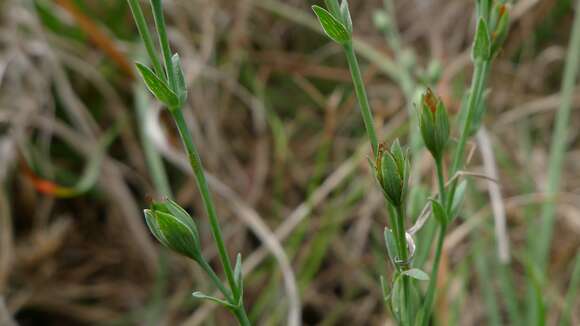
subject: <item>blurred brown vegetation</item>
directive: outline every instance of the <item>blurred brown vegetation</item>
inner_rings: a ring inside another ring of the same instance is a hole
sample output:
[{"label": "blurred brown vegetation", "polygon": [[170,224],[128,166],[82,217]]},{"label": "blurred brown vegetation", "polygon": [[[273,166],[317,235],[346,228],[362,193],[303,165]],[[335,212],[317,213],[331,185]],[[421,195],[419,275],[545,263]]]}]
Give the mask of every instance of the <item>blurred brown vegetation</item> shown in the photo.
[{"label": "blurred brown vegetation", "polygon": [[[144,86],[134,81],[132,63],[140,54],[140,43],[126,3],[120,0],[3,0],[0,5],[0,325],[44,325],[229,325],[233,322],[225,311],[191,299],[193,289],[211,292],[211,286],[194,264],[160,249],[146,229],[142,215],[148,197],[159,197],[147,167],[135,111]],[[209,174],[231,255],[240,250],[251,273],[246,273],[246,301],[253,319],[264,325],[284,325],[288,301],[283,275],[296,274],[305,325],[375,325],[392,323],[382,301],[378,277],[388,269],[380,234],[386,222],[384,206],[366,165],[366,147],[348,71],[340,51],[313,28],[309,2],[293,0],[283,2],[309,19],[280,8],[274,0],[164,1],[172,46],[180,53],[190,87],[186,115]],[[534,223],[545,182],[553,118],[560,102],[558,94],[573,15],[569,0],[521,0],[513,6],[513,25],[504,49],[492,68],[485,124],[495,151],[507,216],[516,282],[517,296],[525,297],[524,267],[519,259],[524,256],[529,223]],[[471,73],[469,51],[474,27],[473,2],[461,0],[395,0],[397,22],[404,48],[414,50],[413,64],[423,68],[436,59],[444,69],[435,89],[456,113]],[[443,262],[440,294],[436,311],[440,324],[482,325],[487,323],[482,284],[470,264],[474,252],[496,261],[495,242],[485,180],[474,180],[474,197],[466,206],[464,218],[451,228]],[[575,111],[570,120],[569,149],[563,174],[564,193],[559,200],[546,297],[553,303],[547,322],[556,325],[580,243],[580,154],[578,144],[580,117]],[[147,132],[162,155],[175,199],[198,219],[205,244],[210,241],[205,214],[170,120],[153,100],[147,106]],[[393,80],[384,74],[379,63],[361,59],[371,100],[384,140],[406,133],[405,96]],[[373,22],[373,14],[384,6],[381,0],[351,2],[356,35],[376,49],[384,62],[393,62],[393,52]],[[294,270],[282,270],[264,240],[282,242]],[[75,194],[75,184],[98,159],[96,183]],[[101,159],[98,154],[104,134],[112,128],[119,128],[117,137]],[[431,187],[433,165],[426,154],[420,164],[425,187]],[[482,160],[476,150],[469,170],[483,173]],[[577,88],[573,108],[580,108],[580,92]],[[580,323],[577,304],[573,324]],[[476,238],[484,239],[482,246],[474,244]],[[216,258],[209,245],[207,255]]]}]

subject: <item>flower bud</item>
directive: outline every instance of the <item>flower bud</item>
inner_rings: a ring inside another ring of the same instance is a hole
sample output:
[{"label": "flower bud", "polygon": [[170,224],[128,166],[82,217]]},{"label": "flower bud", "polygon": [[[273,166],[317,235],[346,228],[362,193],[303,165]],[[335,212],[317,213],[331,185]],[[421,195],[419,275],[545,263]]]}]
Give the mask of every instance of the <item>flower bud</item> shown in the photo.
[{"label": "flower bud", "polygon": [[393,205],[397,207],[403,204],[407,192],[410,166],[408,158],[408,151],[402,149],[397,138],[389,150],[386,151],[382,143],[379,149],[375,165],[377,179],[387,200]]},{"label": "flower bud", "polygon": [[165,200],[161,202],[154,202],[149,209],[144,210],[146,222],[151,232],[162,245],[180,254],[188,257],[199,262],[202,258],[201,253],[201,248],[198,230],[193,220],[189,214],[175,202],[170,200]]},{"label": "flower bud", "polygon": [[429,88],[422,97],[420,110],[419,113],[419,125],[424,144],[436,160],[442,159],[441,158],[448,141],[450,132],[448,115],[445,107],[441,99],[435,96]]}]

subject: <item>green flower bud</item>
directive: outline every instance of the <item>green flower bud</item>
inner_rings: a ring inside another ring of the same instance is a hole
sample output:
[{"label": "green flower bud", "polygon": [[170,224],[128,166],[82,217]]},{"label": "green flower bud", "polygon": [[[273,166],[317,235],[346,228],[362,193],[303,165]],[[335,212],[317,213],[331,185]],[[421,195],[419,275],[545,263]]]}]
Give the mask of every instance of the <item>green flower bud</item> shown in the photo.
[{"label": "green flower bud", "polygon": [[383,144],[380,145],[377,157],[375,164],[376,176],[386,198],[391,204],[398,207],[403,204],[407,192],[410,166],[407,150],[403,150],[397,138],[389,150],[385,150]]},{"label": "green flower bud", "polygon": [[180,254],[188,257],[199,262],[202,258],[201,253],[200,237],[194,221],[188,213],[176,203],[170,200],[166,200],[161,202],[154,202],[149,209],[144,210],[146,222],[151,232],[162,245]]},{"label": "green flower bud", "polygon": [[448,141],[450,132],[448,115],[445,107],[441,99],[435,96],[430,89],[427,89],[421,100],[421,105],[419,113],[419,125],[424,144],[436,160],[441,159]]}]

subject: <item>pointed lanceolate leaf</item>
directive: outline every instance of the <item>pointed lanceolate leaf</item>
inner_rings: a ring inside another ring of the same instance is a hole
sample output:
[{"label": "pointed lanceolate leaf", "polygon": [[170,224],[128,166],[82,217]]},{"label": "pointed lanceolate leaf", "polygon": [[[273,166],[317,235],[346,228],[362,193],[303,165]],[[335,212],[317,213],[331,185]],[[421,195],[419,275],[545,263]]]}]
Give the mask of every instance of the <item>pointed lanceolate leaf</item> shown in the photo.
[{"label": "pointed lanceolate leaf", "polygon": [[204,300],[208,300],[220,304],[229,309],[233,309],[237,308],[233,305],[221,299],[211,296],[205,294],[199,291],[197,291],[192,293],[192,296],[197,299]]},{"label": "pointed lanceolate leaf", "polygon": [[438,201],[433,200],[431,203],[432,203],[432,211],[433,215],[438,222],[438,223],[442,225],[446,225],[448,221],[447,215],[444,208],[443,207]]},{"label": "pointed lanceolate leaf", "polygon": [[325,9],[319,6],[315,5],[311,8],[317,16],[320,23],[324,31],[331,39],[340,44],[347,43],[352,38],[346,26],[342,23],[329,12]]},{"label": "pointed lanceolate leaf", "polygon": [[185,82],[185,79],[179,55],[177,53],[172,56],[172,63],[174,72],[176,89],[176,94],[179,100],[179,103],[181,107],[186,101],[187,99],[187,86]]},{"label": "pointed lanceolate leaf", "polygon": [[395,263],[398,258],[398,248],[396,242],[395,237],[392,231],[389,229],[385,227],[384,232],[385,245],[386,245],[388,255],[390,260],[394,267],[396,267],[396,263]]},{"label": "pointed lanceolate leaf", "polygon": [[423,271],[419,269],[415,268],[411,268],[413,269],[406,270],[401,273],[412,278],[423,281],[428,281],[429,279],[429,275]]},{"label": "pointed lanceolate leaf", "polygon": [[453,202],[451,206],[452,218],[453,219],[458,216],[457,215],[457,214],[465,196],[465,194],[467,187],[467,182],[466,180],[462,180],[458,185],[456,189],[455,194],[453,198]]},{"label": "pointed lanceolate leaf", "polygon": [[170,89],[166,83],[162,80],[150,69],[146,66],[140,63],[135,63],[141,76],[147,87],[156,98],[165,105],[169,108],[174,108],[178,106],[179,100],[176,94],[172,91]]},{"label": "pointed lanceolate leaf", "polygon": [[238,253],[234,270],[234,277],[240,294],[240,298],[243,297],[243,279],[242,262],[242,258],[241,253]]},{"label": "pointed lanceolate leaf", "polygon": [[383,299],[384,303],[387,303],[390,297],[390,296],[387,285],[385,281],[383,276],[381,274],[380,279],[380,283],[382,291]]},{"label": "pointed lanceolate leaf", "polygon": [[474,41],[472,52],[472,56],[475,61],[485,61],[490,59],[491,53],[491,46],[489,30],[486,21],[481,17],[478,23]]},{"label": "pointed lanceolate leaf", "polygon": [[341,16],[345,26],[349,32],[351,35],[353,30],[352,20],[349,9],[349,5],[347,0],[342,0],[340,7]]}]

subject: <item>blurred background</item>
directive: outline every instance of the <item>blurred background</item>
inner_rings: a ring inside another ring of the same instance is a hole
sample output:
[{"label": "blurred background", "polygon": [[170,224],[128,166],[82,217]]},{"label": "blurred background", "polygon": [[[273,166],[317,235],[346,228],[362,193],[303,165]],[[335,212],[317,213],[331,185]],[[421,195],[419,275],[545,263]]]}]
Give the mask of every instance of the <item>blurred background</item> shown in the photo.
[{"label": "blurred background", "polygon": [[[227,310],[191,298],[193,289],[211,293],[212,286],[195,263],[162,249],[146,229],[142,212],[152,197],[172,196],[197,219],[207,256],[219,268],[200,197],[170,118],[136,78],[133,62],[146,57],[125,0],[1,0],[0,5],[0,325],[235,325]],[[367,162],[369,149],[342,51],[322,34],[309,7],[315,2],[299,0],[164,0],[172,49],[180,54],[190,91],[185,114],[208,173],[231,257],[241,251],[245,267],[245,302],[252,320],[258,325],[285,325],[290,312],[300,308],[304,325],[393,325],[393,321],[383,303],[378,277],[392,275],[382,236],[387,217],[382,195],[376,186]],[[567,148],[552,230],[540,222],[541,206],[545,205],[550,145],[574,14],[572,0],[519,0],[511,5],[511,32],[491,71],[483,129],[473,139],[469,171],[497,179],[497,184],[483,178],[470,178],[461,216],[450,226],[443,253],[434,323],[441,325],[494,325],[523,324],[532,309],[542,312],[548,325],[580,325],[580,180],[579,113],[573,110],[568,122]],[[425,86],[432,86],[455,115],[471,78],[470,48],[475,24],[474,2],[465,0],[351,1],[357,48],[382,142],[398,137],[407,142],[414,97]],[[432,158],[423,150],[416,156],[409,219],[417,217],[435,185]],[[430,271],[435,222],[429,221],[417,235],[416,265]],[[533,254],[536,241],[552,241],[544,269]],[[580,90],[575,87],[572,108],[580,109]]]}]

